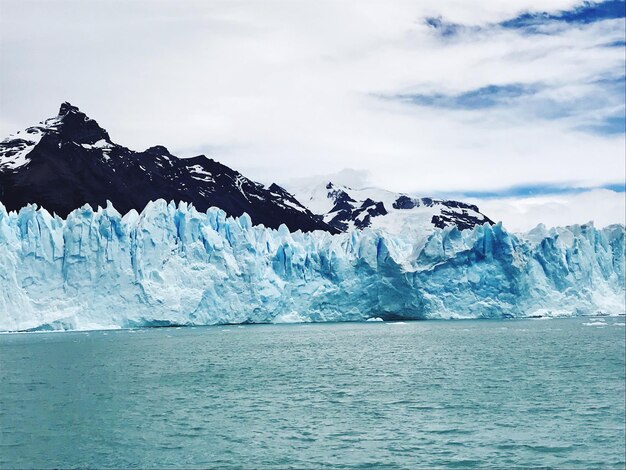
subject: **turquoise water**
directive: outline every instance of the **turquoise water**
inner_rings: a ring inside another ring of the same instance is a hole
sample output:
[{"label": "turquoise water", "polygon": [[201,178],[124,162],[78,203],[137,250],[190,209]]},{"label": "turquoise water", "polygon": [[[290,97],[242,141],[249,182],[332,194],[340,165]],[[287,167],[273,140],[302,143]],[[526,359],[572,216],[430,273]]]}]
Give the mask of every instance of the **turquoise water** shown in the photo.
[{"label": "turquoise water", "polygon": [[0,335],[0,467],[177,467],[262,468],[267,467],[336,468],[494,467],[527,466],[624,468],[625,330],[623,317],[599,322],[589,319],[497,321],[442,321],[438,322],[235,326],[197,328]]}]

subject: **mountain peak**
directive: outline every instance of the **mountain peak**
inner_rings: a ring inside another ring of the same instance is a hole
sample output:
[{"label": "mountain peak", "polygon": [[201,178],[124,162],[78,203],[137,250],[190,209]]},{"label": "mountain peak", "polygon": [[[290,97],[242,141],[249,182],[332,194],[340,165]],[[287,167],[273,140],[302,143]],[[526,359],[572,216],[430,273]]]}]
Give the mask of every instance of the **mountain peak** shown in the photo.
[{"label": "mountain peak", "polygon": [[74,113],[78,113],[80,112],[79,108],[66,101],[62,103],[59,110],[58,115],[60,117],[66,116],[67,114]]},{"label": "mountain peak", "polygon": [[143,152],[145,153],[160,156],[166,156],[170,157],[173,156],[170,152],[165,146],[160,145],[156,145],[151,147],[150,147]]},{"label": "mountain peak", "polygon": [[239,217],[245,212],[253,223],[277,228],[284,224],[291,230],[339,232],[304,207],[290,194],[275,184],[269,190],[227,166],[203,156],[179,158],[162,145],[153,146],[140,153],[111,142],[107,132],[95,121],[67,101],[60,106],[58,115],[26,130],[18,136],[0,141],[0,201],[8,211],[18,210],[30,203],[35,203],[63,217],[86,204],[92,207],[105,206],[109,200],[121,212],[142,211],[150,201],[161,199],[192,204],[201,213],[212,207],[220,207],[228,216]]},{"label": "mountain peak", "polygon": [[106,130],[100,127],[98,123],[79,110],[79,108],[66,101],[61,104],[56,121],[61,124],[56,126],[63,139],[83,144],[92,144],[100,140],[104,140],[110,143],[110,138]]}]

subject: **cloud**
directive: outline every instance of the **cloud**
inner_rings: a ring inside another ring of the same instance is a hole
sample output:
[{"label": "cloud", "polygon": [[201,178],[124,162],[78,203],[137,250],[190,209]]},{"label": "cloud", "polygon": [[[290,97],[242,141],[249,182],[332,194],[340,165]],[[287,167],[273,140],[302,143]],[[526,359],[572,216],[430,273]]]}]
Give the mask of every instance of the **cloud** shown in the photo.
[{"label": "cloud", "polygon": [[[372,183],[392,190],[418,192],[491,189],[528,183],[597,186],[612,182],[624,175],[624,134],[618,130],[625,103],[618,89],[624,68],[623,48],[611,46],[624,40],[624,19],[599,18],[593,21],[562,21],[548,34],[530,34],[522,28],[504,27],[502,23],[525,14],[562,15],[588,4],[575,0],[481,0],[474,2],[455,0],[337,2],[333,1],[158,1],[108,2],[3,0],[0,21],[0,128],[4,136],[55,113],[61,101],[68,100],[98,120],[116,141],[140,150],[159,143],[182,155],[206,153],[256,179],[281,182],[296,177],[335,173],[346,167],[370,172]],[[442,38],[426,18],[463,26],[457,33]],[[421,97],[432,104],[382,98],[390,96]]]},{"label": "cloud", "polygon": [[[498,108],[502,114],[508,113],[511,109],[515,109],[517,118],[552,120],[561,120],[563,124],[577,130],[599,134],[623,134],[626,114],[625,76],[604,78],[574,85],[568,84],[561,84],[549,86],[540,83],[489,85],[476,89],[454,94],[433,93],[429,94],[403,94],[383,98],[417,106],[437,108],[449,110],[484,110]],[[580,109],[585,109],[586,113],[581,113]]]},{"label": "cloud", "polygon": [[529,230],[542,223],[548,226],[561,226],[586,223],[592,220],[598,228],[617,223],[626,224],[626,197],[624,192],[618,192],[607,189],[595,189],[574,194],[554,194],[538,196],[524,197],[490,198],[469,198],[469,201],[479,206],[480,210],[494,220],[502,221],[504,226],[513,231],[524,232]]},{"label": "cloud", "polygon": [[335,173],[318,175],[289,179],[285,181],[286,187],[296,189],[316,186],[322,184],[332,183],[358,189],[369,187],[372,185],[371,174],[368,170],[360,170],[349,168],[345,168]]}]

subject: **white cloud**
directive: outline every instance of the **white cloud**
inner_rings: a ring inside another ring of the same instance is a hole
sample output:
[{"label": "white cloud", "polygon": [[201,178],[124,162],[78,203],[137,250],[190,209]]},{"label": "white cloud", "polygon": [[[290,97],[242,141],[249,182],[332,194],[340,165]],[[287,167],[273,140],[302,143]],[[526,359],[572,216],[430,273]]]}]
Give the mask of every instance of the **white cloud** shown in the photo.
[{"label": "white cloud", "polygon": [[346,186],[350,188],[357,189],[369,187],[372,185],[370,172],[366,170],[358,170],[350,168],[345,168],[335,173],[325,174],[321,175],[317,174],[305,177],[298,177],[289,179],[284,181],[285,187],[289,189],[293,188],[312,187],[325,184],[332,182],[333,184]]},{"label": "white cloud", "polygon": [[605,189],[597,189],[576,194],[552,195],[536,197],[489,199],[474,198],[469,200],[478,205],[482,212],[495,221],[502,221],[504,226],[512,231],[521,232],[527,231],[542,223],[548,226],[561,226],[586,223],[592,220],[598,228],[617,223],[626,224],[626,194]]},{"label": "white cloud", "polygon": [[[420,192],[495,188],[521,184],[563,182],[590,186],[624,180],[624,135],[595,135],[575,129],[587,122],[592,114],[581,104],[567,119],[549,120],[536,115],[523,100],[508,108],[473,110],[444,110],[382,100],[379,95],[403,93],[461,92],[493,84],[542,83],[551,100],[566,101],[599,95],[596,79],[623,74],[623,48],[593,47],[624,38],[623,21],[607,21],[563,29],[552,35],[525,35],[495,27],[457,40],[443,40],[422,22],[425,16],[440,16],[453,22],[475,25],[494,23],[528,10],[559,10],[582,4],[572,0],[390,1],[339,2],[335,1],[155,1],[111,2],[2,0],[0,27],[0,95],[2,114],[0,126],[3,136],[53,114],[61,101],[68,100],[98,120],[118,142],[140,150],[159,143],[180,154],[207,153],[253,178],[280,182],[297,177],[333,173],[347,167],[370,172],[372,183],[394,190]],[[600,117],[623,104],[608,95],[602,108],[593,110]]]}]

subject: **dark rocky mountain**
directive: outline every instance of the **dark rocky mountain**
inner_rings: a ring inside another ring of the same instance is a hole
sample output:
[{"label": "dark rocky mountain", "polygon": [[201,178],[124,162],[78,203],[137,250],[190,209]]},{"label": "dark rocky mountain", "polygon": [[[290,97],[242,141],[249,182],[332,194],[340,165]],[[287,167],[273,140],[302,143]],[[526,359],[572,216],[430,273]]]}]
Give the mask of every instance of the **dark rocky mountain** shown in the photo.
[{"label": "dark rocky mountain", "polygon": [[276,184],[266,187],[245,177],[235,170],[202,155],[191,158],[179,158],[173,155],[163,146],[154,146],[142,152],[137,152],[112,142],[106,130],[70,103],[63,103],[57,116],[18,133],[0,142],[0,199],[8,210],[17,210],[29,203],[35,203],[63,217],[73,210],[85,204],[105,206],[108,199],[122,214],[133,208],[140,212],[149,201],[159,199],[190,202],[201,212],[214,205],[232,216],[238,216],[245,212],[249,214],[253,223],[275,228],[283,223],[293,230],[313,231],[319,229],[334,233],[339,230],[325,223],[321,217],[313,214],[284,189]]}]

